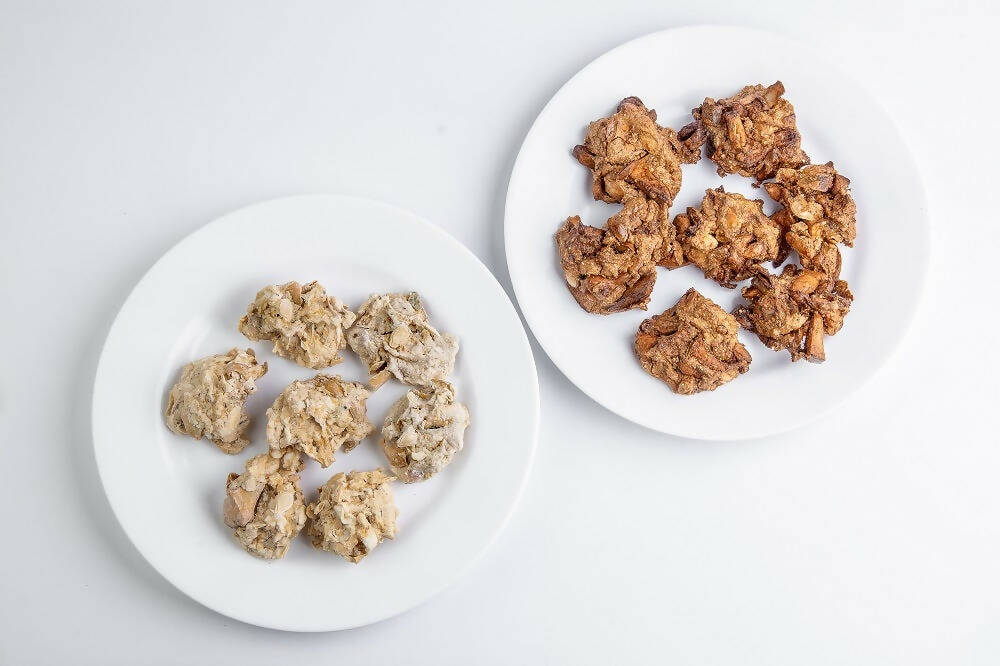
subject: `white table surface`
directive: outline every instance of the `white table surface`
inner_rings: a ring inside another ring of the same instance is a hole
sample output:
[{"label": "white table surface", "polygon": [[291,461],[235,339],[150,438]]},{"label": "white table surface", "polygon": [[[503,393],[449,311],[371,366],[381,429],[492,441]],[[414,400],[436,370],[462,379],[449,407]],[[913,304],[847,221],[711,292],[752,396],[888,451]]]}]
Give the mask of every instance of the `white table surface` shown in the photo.
[{"label": "white table surface", "polygon": [[[4,460],[0,573],[0,664],[635,663],[708,664],[996,664],[1000,659],[1000,467],[994,279],[998,259],[996,195],[997,9],[986,2],[882,3],[751,3],[585,2],[473,4],[305,3],[74,3],[0,2],[0,300],[3,304],[0,422]],[[112,318],[138,277],[172,244],[217,215],[257,200],[301,192],[340,192],[378,198],[410,209],[447,229],[482,259],[509,291],[502,242],[503,203],[509,171],[524,134],[545,101],[574,72],[611,46],[656,29],[707,21],[767,27],[817,42],[875,93],[898,121],[926,178],[933,227],[931,276],[924,303],[910,334],[876,379],[832,415],[803,430],[765,440],[714,444],[673,439],[630,424],[586,399],[535,346],[541,384],[542,422],[538,458],[522,502],[498,543],[459,584],[414,611],[365,629],[298,636],[242,625],[195,604],[158,576],[135,551],[112,516],[96,475],[90,435],[90,393],[97,355]]]}]

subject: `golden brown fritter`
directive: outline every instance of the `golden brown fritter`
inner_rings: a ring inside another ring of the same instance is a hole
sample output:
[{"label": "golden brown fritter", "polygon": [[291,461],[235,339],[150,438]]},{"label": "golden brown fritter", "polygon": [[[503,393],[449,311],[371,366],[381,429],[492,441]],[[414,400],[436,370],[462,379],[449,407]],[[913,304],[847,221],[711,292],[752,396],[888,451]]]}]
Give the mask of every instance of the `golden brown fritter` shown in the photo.
[{"label": "golden brown fritter", "polygon": [[670,221],[668,207],[656,201],[637,195],[626,197],[622,210],[607,220],[605,228],[619,242],[633,241],[637,235],[647,235],[661,238],[660,246],[652,253],[655,263],[670,269],[677,268],[685,263],[680,245],[677,239],[676,228]]},{"label": "golden brown fritter", "polygon": [[735,173],[761,181],[772,177],[783,167],[797,168],[809,162],[808,156],[800,149],[801,138],[797,129],[793,105],[783,98],[784,85],[779,81],[766,88],[761,85],[748,85],[734,96],[719,100],[706,98],[700,107],[693,109],[694,122],[681,129],[680,136],[691,142],[702,132],[707,138],[707,155],[716,163],[719,176]]},{"label": "golden brown fritter", "polygon": [[839,276],[842,258],[836,244],[852,246],[856,235],[856,206],[849,190],[850,181],[835,170],[832,161],[824,165],[808,165],[800,169],[780,169],[774,182],[765,183],[763,187],[772,198],[784,207],[771,217],[786,230],[784,236],[788,244],[798,252],[803,267],[821,271],[835,278]]},{"label": "golden brown fritter", "polygon": [[735,283],[751,277],[762,262],[771,261],[780,264],[787,254],[781,239],[781,227],[763,213],[763,201],[750,200],[737,193],[726,193],[720,186],[717,190],[707,189],[700,208],[688,208],[686,213],[675,216],[674,225],[684,258],[702,269],[706,277],[713,279],[728,288],[735,288]]},{"label": "golden brown fritter", "polygon": [[762,270],[741,293],[749,304],[738,307],[734,314],[744,327],[756,333],[763,343],[774,350],[787,349],[794,361],[804,358],[812,362],[825,361],[824,336],[836,334],[840,330],[853,298],[846,281],[835,279],[821,272],[788,265],[779,276]]},{"label": "golden brown fritter", "polygon": [[659,263],[672,269],[682,264],[683,259],[665,205],[636,195],[627,198],[622,210],[608,220],[603,229],[582,224],[578,216],[570,217],[560,228],[554,238],[567,285],[580,305],[588,312],[606,314],[636,308],[645,309],[656,278],[655,266]]},{"label": "golden brown fritter", "polygon": [[580,163],[593,171],[593,198],[611,203],[621,202],[629,195],[639,194],[658,201],[669,207],[681,186],[681,174],[680,163],[695,163],[700,157],[701,136],[689,135],[686,142],[680,141],[675,130],[656,125],[656,112],[646,108],[637,97],[627,97],[620,102],[614,115],[590,123],[584,143],[575,147],[573,153]]},{"label": "golden brown fritter", "polygon": [[675,392],[686,395],[715,389],[749,370],[751,355],[738,340],[737,333],[739,326],[736,318],[692,288],[685,293],[675,306],[642,322],[635,337],[634,349],[641,365],[649,374],[662,380]]},{"label": "golden brown fritter", "polygon": [[635,308],[645,309],[656,278],[654,254],[660,242],[658,238],[647,235],[637,235],[628,242],[618,242],[610,232],[582,224],[578,215],[567,219],[556,234],[555,239],[566,282],[572,294],[583,309],[591,313],[608,314]]}]

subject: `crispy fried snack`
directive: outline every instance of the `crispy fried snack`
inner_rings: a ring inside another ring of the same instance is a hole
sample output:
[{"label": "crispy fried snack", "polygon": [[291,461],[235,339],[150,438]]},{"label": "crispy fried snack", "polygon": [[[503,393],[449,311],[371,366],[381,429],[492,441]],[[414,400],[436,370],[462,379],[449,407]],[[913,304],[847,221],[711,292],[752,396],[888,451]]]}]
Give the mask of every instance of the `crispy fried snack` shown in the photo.
[{"label": "crispy fried snack", "polygon": [[627,97],[620,102],[614,115],[590,123],[584,143],[575,147],[573,153],[580,163],[593,171],[593,198],[611,203],[620,202],[629,195],[639,194],[659,201],[669,207],[681,186],[680,162],[693,163],[698,162],[703,134],[689,134],[687,141],[681,141],[673,129],[659,126],[656,122],[656,112],[645,107],[637,97]]},{"label": "crispy fried snack", "polygon": [[842,258],[836,244],[852,246],[856,235],[856,206],[849,190],[850,181],[835,170],[832,161],[823,165],[807,165],[799,170],[780,168],[774,182],[765,183],[763,187],[772,198],[784,207],[771,217],[784,227],[786,242],[799,253],[803,268],[819,270],[835,278],[839,276]]},{"label": "crispy fried snack", "polygon": [[684,258],[702,269],[706,277],[713,279],[728,288],[735,288],[735,283],[751,277],[762,262],[771,260],[776,265],[784,261],[787,251],[781,241],[781,227],[763,213],[763,201],[750,200],[737,193],[726,193],[720,186],[717,190],[708,189],[699,209],[691,208],[675,217],[674,224]]},{"label": "crispy fried snack", "polygon": [[606,314],[634,308],[645,309],[656,278],[656,263],[673,269],[683,263],[683,257],[677,241],[674,226],[670,224],[666,205],[637,195],[631,195],[625,199],[623,209],[608,220],[604,229],[583,225],[578,216],[570,217],[556,233],[555,240],[566,282],[577,301],[588,312]]},{"label": "crispy fried snack", "polygon": [[581,307],[589,313],[608,314],[633,309],[646,309],[656,277],[653,255],[655,251],[654,238],[650,236],[638,236],[630,242],[620,242],[603,229],[582,224],[579,216],[572,216],[556,231],[555,240],[565,279],[570,291]]},{"label": "crispy fried snack", "polygon": [[621,242],[629,242],[642,235],[657,237],[661,240],[659,246],[653,253],[654,262],[669,269],[677,268],[685,263],[674,225],[670,223],[668,207],[656,201],[636,195],[627,197],[623,202],[623,209],[607,220],[605,230]]},{"label": "crispy fried snack", "polygon": [[735,378],[749,369],[751,356],[737,338],[738,324],[734,317],[692,288],[685,293],[675,306],[642,322],[635,337],[634,349],[641,365],[649,374],[662,380],[676,393],[685,395],[713,390]]},{"label": "crispy fried snack", "polygon": [[734,172],[761,181],[773,177],[779,169],[784,167],[797,168],[808,163],[809,159],[800,147],[801,137],[797,130],[793,105],[783,98],[784,85],[779,81],[766,88],[761,85],[748,85],[734,96],[716,101],[707,97],[699,108],[692,109],[695,122],[683,127],[678,136],[689,142],[694,141],[699,134],[707,135],[707,154],[717,165],[720,177]]},{"label": "crispy fried snack", "polygon": [[749,303],[738,308],[734,313],[738,321],[746,328],[756,333],[763,343],[773,350],[788,349],[793,361],[804,358],[812,362],[825,361],[824,335],[834,335],[840,330],[853,298],[846,282],[817,271],[800,268],[794,265],[787,265],[779,276],[762,270],[754,277],[750,287],[743,288],[742,295]]}]

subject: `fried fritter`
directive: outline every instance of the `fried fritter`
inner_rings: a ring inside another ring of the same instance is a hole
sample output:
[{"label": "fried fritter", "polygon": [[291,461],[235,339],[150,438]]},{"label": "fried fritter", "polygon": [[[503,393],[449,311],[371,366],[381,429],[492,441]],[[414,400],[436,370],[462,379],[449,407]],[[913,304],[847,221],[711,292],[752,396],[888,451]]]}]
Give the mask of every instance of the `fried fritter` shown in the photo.
[{"label": "fried fritter", "polygon": [[629,195],[639,194],[657,200],[669,207],[681,186],[681,174],[680,163],[695,163],[699,160],[702,135],[688,135],[688,141],[681,141],[673,129],[659,126],[656,122],[656,112],[646,108],[638,97],[627,97],[620,102],[614,115],[590,123],[584,143],[575,147],[573,153],[577,160],[593,172],[593,198],[611,203],[621,202]]},{"label": "fried fritter", "polygon": [[808,165],[800,169],[779,169],[775,181],[766,183],[762,186],[772,198],[784,207],[771,217],[785,228],[785,241],[798,252],[803,267],[818,270],[836,278],[840,274],[841,258],[837,243],[852,246],[856,235],[856,206],[849,190],[850,181],[835,170],[832,161],[822,165]]},{"label": "fried fritter", "polygon": [[606,314],[633,309],[645,309],[656,278],[654,256],[657,238],[641,234],[627,243],[616,242],[611,234],[602,229],[582,224],[578,215],[567,219],[556,234],[555,239],[566,282],[572,294],[583,309],[591,313]]},{"label": "fried fritter", "polygon": [[708,278],[713,279],[728,288],[735,288],[736,283],[752,276],[757,266],[767,260],[779,265],[788,253],[781,241],[781,227],[764,214],[762,200],[750,200],[737,193],[726,193],[720,186],[717,190],[708,189],[699,209],[691,208],[675,217],[674,223],[684,259],[698,266]]},{"label": "fried fritter", "polygon": [[766,88],[761,85],[748,85],[734,96],[719,100],[706,98],[701,106],[691,110],[696,121],[682,128],[678,136],[692,142],[701,133],[707,136],[707,155],[716,163],[719,176],[735,173],[761,181],[773,177],[782,167],[797,168],[808,163],[809,159],[800,147],[801,139],[796,124],[793,105],[783,98],[784,85],[779,81]]},{"label": "fried fritter", "polygon": [[605,228],[616,239],[621,242],[629,242],[639,235],[647,235],[661,238],[661,243],[653,254],[654,262],[669,269],[677,268],[685,263],[674,225],[670,221],[668,207],[656,201],[637,195],[626,197],[622,210],[607,220]]},{"label": "fried fritter", "polygon": [[788,349],[793,361],[804,358],[812,362],[825,361],[824,336],[836,334],[842,327],[844,318],[848,313],[853,297],[845,281],[837,280],[821,272],[788,265],[779,276],[761,270],[754,278],[750,286],[743,289],[742,294],[749,304],[738,307],[734,314],[741,325],[757,334],[761,341],[770,348],[775,350]]},{"label": "fried fritter", "polygon": [[751,355],[738,340],[737,333],[739,326],[736,318],[692,288],[687,291],[673,307],[642,322],[635,337],[634,349],[641,365],[649,374],[662,380],[676,393],[684,395],[714,390],[749,370]]},{"label": "fried fritter", "polygon": [[673,269],[684,262],[676,237],[674,227],[670,224],[666,206],[634,194],[626,199],[622,211],[610,218],[603,229],[582,224],[578,216],[569,217],[555,235],[557,249],[567,285],[580,305],[588,312],[606,314],[636,308],[645,309],[656,278],[656,263]]}]

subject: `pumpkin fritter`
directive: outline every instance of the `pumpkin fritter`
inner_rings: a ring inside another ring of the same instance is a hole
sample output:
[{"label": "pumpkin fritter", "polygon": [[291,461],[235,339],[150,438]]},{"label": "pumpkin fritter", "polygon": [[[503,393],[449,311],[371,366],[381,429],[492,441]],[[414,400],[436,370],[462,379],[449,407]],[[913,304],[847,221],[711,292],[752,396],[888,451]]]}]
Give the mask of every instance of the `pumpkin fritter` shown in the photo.
[{"label": "pumpkin fritter", "polygon": [[646,108],[638,97],[627,97],[620,102],[614,115],[590,123],[584,143],[575,147],[573,153],[580,163],[593,171],[592,189],[594,198],[610,203],[621,202],[629,195],[639,194],[658,201],[669,207],[681,186],[681,163],[695,163],[699,160],[702,135],[689,135],[687,141],[681,141],[674,130],[657,124],[655,111]]},{"label": "pumpkin fritter", "polygon": [[774,275],[762,270],[753,278],[751,285],[742,290],[742,295],[749,303],[738,308],[734,313],[741,325],[755,333],[765,345],[774,350],[788,349],[793,361],[804,358],[812,362],[825,361],[824,336],[836,334],[842,326],[854,297],[845,282],[821,272],[787,264],[780,275]]},{"label": "pumpkin fritter", "polygon": [[707,139],[707,156],[716,163],[719,176],[735,173],[761,181],[774,177],[780,167],[797,168],[809,162],[809,158],[801,149],[801,137],[797,129],[794,108],[783,96],[785,86],[779,81],[767,87],[758,84],[745,86],[734,96],[719,100],[708,98],[698,107],[691,111],[695,121],[681,129],[679,136],[690,143],[703,134]]},{"label": "pumpkin fritter", "polygon": [[566,282],[577,301],[588,312],[606,314],[636,308],[645,309],[656,278],[656,264],[674,268],[683,263],[683,258],[675,237],[675,228],[670,224],[666,205],[635,195],[627,198],[621,211],[609,219],[603,229],[582,224],[578,216],[569,217],[555,235],[557,249]]},{"label": "pumpkin fritter", "polygon": [[832,161],[822,165],[808,165],[800,169],[779,169],[775,181],[762,185],[769,195],[783,207],[771,217],[785,229],[784,237],[787,243],[798,252],[803,267],[818,270],[835,278],[839,276],[842,258],[836,244],[852,246],[856,236],[856,206],[849,190],[850,181],[835,170]]},{"label": "pumpkin fritter", "polygon": [[684,259],[702,269],[706,277],[713,279],[728,288],[735,288],[736,283],[751,277],[762,262],[771,261],[778,266],[788,254],[781,240],[781,227],[764,214],[762,200],[750,200],[737,193],[728,193],[720,188],[707,190],[700,208],[690,208],[675,217],[674,224]]},{"label": "pumpkin fritter", "polygon": [[660,238],[661,242],[659,246],[653,253],[654,262],[669,269],[677,268],[685,263],[674,225],[670,221],[668,207],[656,201],[639,196],[630,196],[625,199],[622,210],[607,220],[606,230],[623,242],[627,242],[642,234]]},{"label": "pumpkin fritter", "polygon": [[714,390],[749,370],[751,355],[739,341],[737,335],[739,324],[733,316],[692,288],[687,291],[673,307],[642,322],[635,337],[634,349],[641,365],[649,374],[662,380],[676,393],[685,395]]}]

